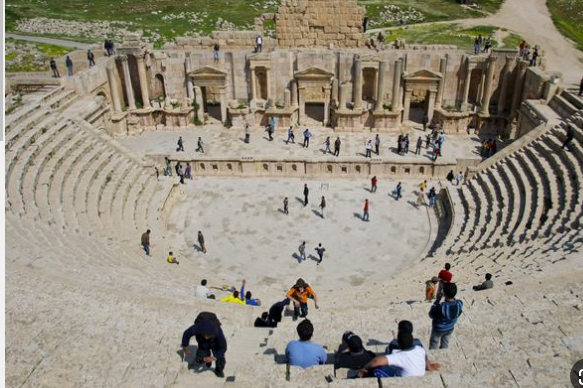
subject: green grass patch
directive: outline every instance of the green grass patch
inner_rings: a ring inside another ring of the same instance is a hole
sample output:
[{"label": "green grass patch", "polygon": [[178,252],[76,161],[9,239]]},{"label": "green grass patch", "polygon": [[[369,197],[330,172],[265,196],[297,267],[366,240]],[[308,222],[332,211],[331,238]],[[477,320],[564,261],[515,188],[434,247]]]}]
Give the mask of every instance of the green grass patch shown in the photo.
[{"label": "green grass patch", "polygon": [[[16,32],[16,24],[20,19],[42,17],[74,21],[93,21],[132,22],[132,26],[125,26],[131,30],[144,29],[145,35],[160,36],[165,40],[195,32],[207,35],[218,29],[219,19],[233,24],[238,29],[246,29],[253,28],[253,19],[264,13],[276,12],[278,1],[270,0],[125,0],[69,0],[64,2],[60,0],[7,0],[5,8],[6,12],[6,30]],[[471,18],[484,16],[483,11],[493,13],[499,9],[504,0],[478,0],[480,11],[473,10],[459,5],[456,0],[392,0],[388,3],[384,0],[358,0],[366,9],[370,20],[376,24],[370,28],[395,25],[398,21],[388,21],[379,17],[388,4],[397,6],[405,11],[412,10],[423,14],[423,22],[455,20],[461,18]],[[101,39],[88,38],[81,35],[72,37],[58,34],[42,35],[85,42],[101,41]],[[189,17],[181,18],[167,18],[168,15],[178,16],[183,13],[197,13],[196,21]]]},{"label": "green grass patch", "polygon": [[507,48],[518,48],[518,47],[523,40],[524,39],[520,36],[514,33],[511,33],[503,39],[504,47]]},{"label": "green grass patch", "polygon": [[[493,36],[498,28],[491,26],[477,26],[470,28],[462,28],[457,24],[438,24],[436,25],[412,26],[405,28],[391,29],[389,35],[387,31],[387,41],[393,41],[396,39],[404,39],[407,44],[430,44],[453,45],[458,46],[460,49],[473,50],[474,39],[481,34],[484,38]],[[498,41],[492,40],[492,47],[498,47]]]},{"label": "green grass patch", "polygon": [[576,43],[579,50],[583,50],[583,0],[547,0],[547,5],[554,23],[561,33]]},{"label": "green grass patch", "polygon": [[16,46],[16,51],[9,52],[5,57],[5,70],[8,72],[29,72],[44,71],[48,70],[48,63],[51,57],[57,58],[65,55],[75,49],[51,44],[37,43],[8,38],[5,43]]}]

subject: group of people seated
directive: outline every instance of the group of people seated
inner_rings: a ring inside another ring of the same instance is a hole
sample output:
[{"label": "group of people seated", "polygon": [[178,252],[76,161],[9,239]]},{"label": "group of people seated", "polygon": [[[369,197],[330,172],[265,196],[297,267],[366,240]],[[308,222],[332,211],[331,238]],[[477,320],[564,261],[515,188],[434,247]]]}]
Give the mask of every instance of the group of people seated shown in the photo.
[{"label": "group of people seated", "polygon": [[[366,349],[361,337],[350,331],[344,333],[337,351],[334,355],[329,357],[324,347],[312,341],[314,326],[308,318],[308,299],[313,299],[315,307],[319,308],[317,296],[314,291],[301,277],[289,290],[283,300],[275,303],[255,321],[255,327],[277,327],[282,320],[284,310],[293,308],[293,319],[302,318],[296,328],[299,339],[290,341],[286,347],[285,354],[287,363],[291,366],[306,368],[322,364],[333,363],[336,369],[348,369],[347,378],[374,377],[378,378],[395,377],[424,376],[426,371],[439,370],[440,364],[429,362],[427,353],[420,340],[413,336],[413,324],[406,320],[399,321],[397,336],[389,344],[384,353],[378,355]],[[452,280],[451,265],[448,262],[438,275],[427,282],[426,300],[434,301],[429,311],[429,316],[432,320],[429,349],[446,349],[458,319],[463,312],[463,301],[456,299],[457,285]],[[215,374],[222,378],[226,361],[225,356],[227,345],[219,320],[214,313],[203,312],[199,314],[193,325],[184,332],[182,340],[184,359],[188,359],[190,339],[195,336],[198,343],[197,351],[194,361],[199,364],[205,364],[209,369],[215,360]],[[233,290],[233,294],[220,300],[225,302],[260,306],[260,300],[252,298],[251,292],[245,292],[245,281],[243,281],[240,291]],[[196,291],[196,296],[203,298],[214,298],[207,288],[207,283],[204,279]],[[493,287],[492,274],[486,274],[484,283],[474,286],[474,290],[485,290]]]},{"label": "group of people seated", "polygon": [[[333,360],[335,369],[345,368],[349,370],[347,377],[352,378],[375,377],[379,378],[394,377],[423,376],[427,371],[440,369],[439,364],[429,362],[427,354],[420,340],[413,337],[413,324],[409,321],[404,320],[399,322],[397,338],[392,340],[383,354],[379,355],[365,348],[362,339],[352,332],[345,332]],[[288,343],[285,353],[287,361],[290,365],[305,368],[328,363],[328,355],[322,346],[311,341],[314,331],[313,324],[307,318],[298,324],[297,329],[299,340],[295,340]]]}]

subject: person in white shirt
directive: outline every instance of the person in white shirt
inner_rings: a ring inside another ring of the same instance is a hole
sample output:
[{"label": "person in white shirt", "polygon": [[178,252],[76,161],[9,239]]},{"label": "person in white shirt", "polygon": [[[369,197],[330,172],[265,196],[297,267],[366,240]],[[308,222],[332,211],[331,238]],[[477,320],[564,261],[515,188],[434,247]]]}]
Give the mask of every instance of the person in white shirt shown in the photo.
[{"label": "person in white shirt", "polygon": [[216,297],[214,295],[210,294],[210,292],[207,286],[207,280],[203,279],[200,284],[196,289],[195,295],[197,298],[208,299],[206,298],[213,299]]},{"label": "person in white shirt", "polygon": [[400,350],[395,349],[392,354],[377,356],[361,369],[359,373],[359,377],[417,377],[424,376],[427,368],[426,353],[422,346],[415,346],[412,334],[406,331],[399,331],[397,339]]},{"label": "person in white shirt", "polygon": [[257,35],[256,40],[256,53],[258,53],[262,52],[262,43],[263,43],[261,35]]}]

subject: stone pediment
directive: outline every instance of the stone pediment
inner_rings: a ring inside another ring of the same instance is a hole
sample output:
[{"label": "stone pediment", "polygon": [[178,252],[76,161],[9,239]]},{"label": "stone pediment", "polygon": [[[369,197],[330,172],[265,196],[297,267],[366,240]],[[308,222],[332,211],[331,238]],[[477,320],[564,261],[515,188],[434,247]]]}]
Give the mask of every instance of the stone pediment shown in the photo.
[{"label": "stone pediment", "polygon": [[188,75],[194,78],[205,79],[222,79],[226,78],[227,74],[226,72],[217,68],[210,66],[205,66],[195,70],[188,73]]},{"label": "stone pediment", "polygon": [[301,71],[299,71],[294,74],[295,78],[302,79],[331,79],[335,74],[319,67],[311,67]]},{"label": "stone pediment", "polygon": [[407,73],[403,75],[403,79],[407,80],[428,81],[437,81],[443,78],[441,74],[428,69],[422,69],[411,73]]}]

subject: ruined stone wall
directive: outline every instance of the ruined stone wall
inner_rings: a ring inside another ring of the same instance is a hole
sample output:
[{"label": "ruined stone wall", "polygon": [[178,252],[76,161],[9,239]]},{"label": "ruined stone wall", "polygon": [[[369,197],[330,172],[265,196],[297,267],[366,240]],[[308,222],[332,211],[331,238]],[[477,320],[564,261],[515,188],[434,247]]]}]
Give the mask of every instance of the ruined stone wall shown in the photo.
[{"label": "ruined stone wall", "polygon": [[276,25],[276,34],[279,47],[327,47],[331,45],[335,47],[352,48],[363,47],[365,39],[362,27],[364,15],[364,8],[357,5],[355,0],[286,0],[279,8],[279,12],[275,15]]}]

